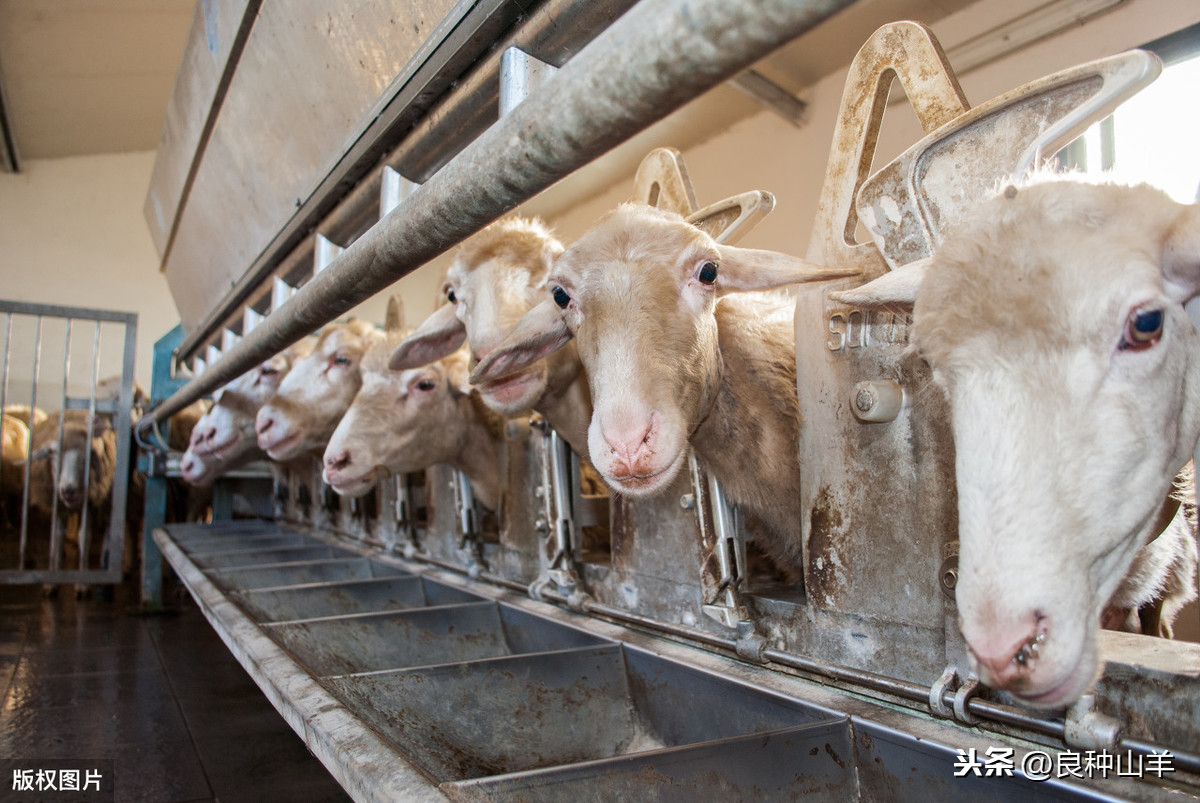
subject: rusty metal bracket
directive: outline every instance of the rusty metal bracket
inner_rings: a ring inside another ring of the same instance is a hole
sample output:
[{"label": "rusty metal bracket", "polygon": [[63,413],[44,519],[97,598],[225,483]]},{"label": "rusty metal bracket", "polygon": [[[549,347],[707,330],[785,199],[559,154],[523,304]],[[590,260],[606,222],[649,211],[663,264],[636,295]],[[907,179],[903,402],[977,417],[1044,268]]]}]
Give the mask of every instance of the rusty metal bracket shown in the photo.
[{"label": "rusty metal bracket", "polygon": [[1090,750],[1116,751],[1122,734],[1122,724],[1115,719],[1098,711],[1094,694],[1089,693],[1084,695],[1066,710],[1063,740],[1069,747]]},{"label": "rusty metal bracket", "polygon": [[929,134],[862,183],[856,197],[856,211],[891,270],[932,255],[948,227],[954,226],[973,205],[963,199],[975,198],[1002,177],[1020,177],[1041,166],[1043,160],[1157,77],[1162,67],[1157,56],[1144,51],[1131,51],[1057,72],[1004,93],[964,113]]},{"label": "rusty metal bracket", "polygon": [[473,579],[477,579],[484,569],[481,559],[482,551],[481,535],[478,511],[470,482],[466,475],[460,471],[455,470],[451,482],[458,525],[457,548],[469,552],[467,575]]},{"label": "rusty metal bracket", "polygon": [[[978,693],[980,687],[979,678],[973,673],[968,673],[961,684],[955,687],[961,676],[957,665],[952,664],[947,666],[939,678],[930,688],[929,705],[933,716],[945,719],[953,719],[965,725],[973,726],[982,720],[968,710],[969,701]],[[944,694],[954,688],[952,704],[948,707],[944,701]]]},{"label": "rusty metal bracket", "polygon": [[947,666],[940,677],[935,681],[930,690],[929,701],[929,706],[933,715],[940,718],[947,719],[953,718],[954,714],[953,710],[945,705],[943,701],[944,694],[952,687],[957,677],[957,666]]},{"label": "rusty metal bracket", "polygon": [[736,623],[738,635],[735,648],[737,655],[747,661],[758,664],[766,664],[768,659],[765,654],[768,647],[768,640],[760,634],[756,632],[754,622],[743,620]]},{"label": "rusty metal bracket", "polygon": [[979,677],[972,673],[967,676],[966,681],[958,688],[954,696],[953,709],[955,719],[964,724],[972,726],[977,725],[981,720],[966,709],[970,700],[978,691],[980,687]]},{"label": "rusty metal bracket", "polygon": [[571,447],[540,417],[534,424],[542,433],[541,485],[537,488],[537,495],[542,503],[542,513],[537,522],[537,530],[543,534],[546,568],[540,577],[531,584],[529,594],[536,599],[540,599],[542,590],[552,586],[569,600],[578,597],[579,612],[590,597],[579,590],[580,584],[576,563],[580,533],[574,507],[578,474],[572,470],[574,457]]},{"label": "rusty metal bracket", "polygon": [[702,468],[693,454],[688,457],[693,487],[693,507],[699,522],[702,541],[712,559],[706,559],[701,574],[703,597],[702,613],[729,629],[739,628],[739,623],[748,622],[750,615],[739,593],[740,582],[745,575],[745,539],[733,509],[728,503],[719,482]]}]

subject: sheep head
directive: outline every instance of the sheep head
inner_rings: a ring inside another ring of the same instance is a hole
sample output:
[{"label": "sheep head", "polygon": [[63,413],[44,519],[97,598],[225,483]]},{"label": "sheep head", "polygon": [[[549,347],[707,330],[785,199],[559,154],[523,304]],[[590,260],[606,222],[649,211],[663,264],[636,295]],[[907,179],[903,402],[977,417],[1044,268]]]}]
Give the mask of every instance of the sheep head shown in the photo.
[{"label": "sheep head", "polygon": [[667,487],[687,460],[689,437],[711,407],[722,382],[714,311],[721,293],[764,289],[838,274],[781,254],[722,245],[679,215],[642,205],[625,204],[601,220],[555,262],[545,286],[550,296],[528,312],[507,338],[479,362],[470,379],[475,384],[494,382],[520,372],[574,340],[589,381],[594,407],[587,443],[596,468],[616,489],[634,496],[651,495]]},{"label": "sheep head", "polygon": [[[1200,207],[1179,205],[1155,189],[1046,179],[986,202],[943,244],[926,269],[915,298],[914,340],[950,399],[956,454],[960,552],[956,593],[962,632],[981,680],[1035,707],[1058,708],[1078,699],[1098,674],[1097,632],[1103,609],[1143,544],[1157,534],[1153,523],[1179,469],[1189,458],[1200,434],[1200,338],[1182,305],[1200,292]],[[841,295],[868,306],[871,285]]]},{"label": "sheep head", "polygon": [[466,350],[460,350],[427,365],[400,371],[389,370],[387,363],[398,342],[397,337],[371,347],[363,359],[361,388],[335,430],[324,453],[324,479],[340,495],[359,496],[369,491],[380,472],[406,473],[425,469],[434,463],[450,461],[463,447],[465,426],[473,411],[469,397]]},{"label": "sheep head", "polygon": [[258,450],[256,427],[256,416],[260,408],[273,397],[294,361],[311,352],[314,339],[307,338],[264,361],[218,390],[214,395],[214,404],[194,426],[181,469],[185,481],[198,486],[206,485],[230,468],[252,458]]},{"label": "sheep head", "polygon": [[[83,410],[69,410],[64,413],[56,413],[34,428],[33,449],[28,459],[35,463],[46,462],[50,469],[40,473],[39,484],[44,484],[52,476],[56,495],[65,509],[80,510],[85,499],[99,505],[108,495],[112,486],[116,436],[109,415],[97,415],[91,422],[91,438],[89,443],[89,414]],[[60,415],[62,418],[61,447],[59,437]],[[42,504],[48,511],[50,503],[44,500]]]},{"label": "sheep head", "polygon": [[360,362],[367,348],[383,338],[383,334],[367,322],[353,320],[327,327],[318,338],[311,353],[295,361],[273,397],[256,414],[257,443],[274,461],[292,460],[307,452],[323,451],[337,424],[361,386]]},{"label": "sheep head", "polygon": [[[487,355],[504,339],[522,317],[545,296],[545,277],[563,247],[540,221],[508,217],[489,226],[462,246],[448,271],[442,290],[447,302],[396,348],[389,365],[395,370],[413,369],[443,358],[469,341],[473,363]],[[533,407],[549,388],[562,388],[573,380],[581,367],[573,354],[563,352],[535,362],[521,372],[477,387],[484,402],[501,414],[512,415]]]}]

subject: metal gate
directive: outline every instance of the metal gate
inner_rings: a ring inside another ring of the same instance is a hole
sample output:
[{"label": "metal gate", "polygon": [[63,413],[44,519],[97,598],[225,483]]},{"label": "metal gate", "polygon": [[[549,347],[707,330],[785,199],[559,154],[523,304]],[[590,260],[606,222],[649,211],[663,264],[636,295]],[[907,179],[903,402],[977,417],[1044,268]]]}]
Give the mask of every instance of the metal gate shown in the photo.
[{"label": "metal gate", "polygon": [[3,432],[3,460],[0,464],[0,584],[49,583],[104,584],[121,582],[123,564],[137,553],[126,549],[127,511],[140,516],[140,500],[128,500],[141,487],[131,473],[131,416],[134,400],[134,368],[137,314],[8,301],[0,301],[0,428]]}]

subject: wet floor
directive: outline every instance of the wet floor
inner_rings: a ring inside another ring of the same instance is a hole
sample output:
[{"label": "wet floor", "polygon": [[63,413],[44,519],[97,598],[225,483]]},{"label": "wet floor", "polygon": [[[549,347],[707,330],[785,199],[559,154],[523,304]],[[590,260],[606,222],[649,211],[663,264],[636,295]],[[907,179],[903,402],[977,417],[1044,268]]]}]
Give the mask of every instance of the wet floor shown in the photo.
[{"label": "wet floor", "polygon": [[[125,600],[96,597],[77,601],[73,592],[46,599],[39,588],[0,586],[0,759],[113,759],[116,801],[341,801],[349,798],[276,711],[216,635],[190,598],[177,599],[178,613],[150,616],[128,615]],[[0,778],[0,799],[11,786]]]}]

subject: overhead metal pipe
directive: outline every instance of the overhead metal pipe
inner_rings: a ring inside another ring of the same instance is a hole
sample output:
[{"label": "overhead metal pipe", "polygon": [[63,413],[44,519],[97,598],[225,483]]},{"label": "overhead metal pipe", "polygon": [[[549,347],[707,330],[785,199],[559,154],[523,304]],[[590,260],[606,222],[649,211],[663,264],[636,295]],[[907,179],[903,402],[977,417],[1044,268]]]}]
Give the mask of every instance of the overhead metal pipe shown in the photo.
[{"label": "overhead metal pipe", "polygon": [[754,4],[712,0],[643,0],[547,80],[544,86],[480,136],[301,289],[283,307],[245,337],[218,362],[141,420],[139,428],[164,419],[372,296],[561,179],[853,2],[849,0],[765,0]]}]

